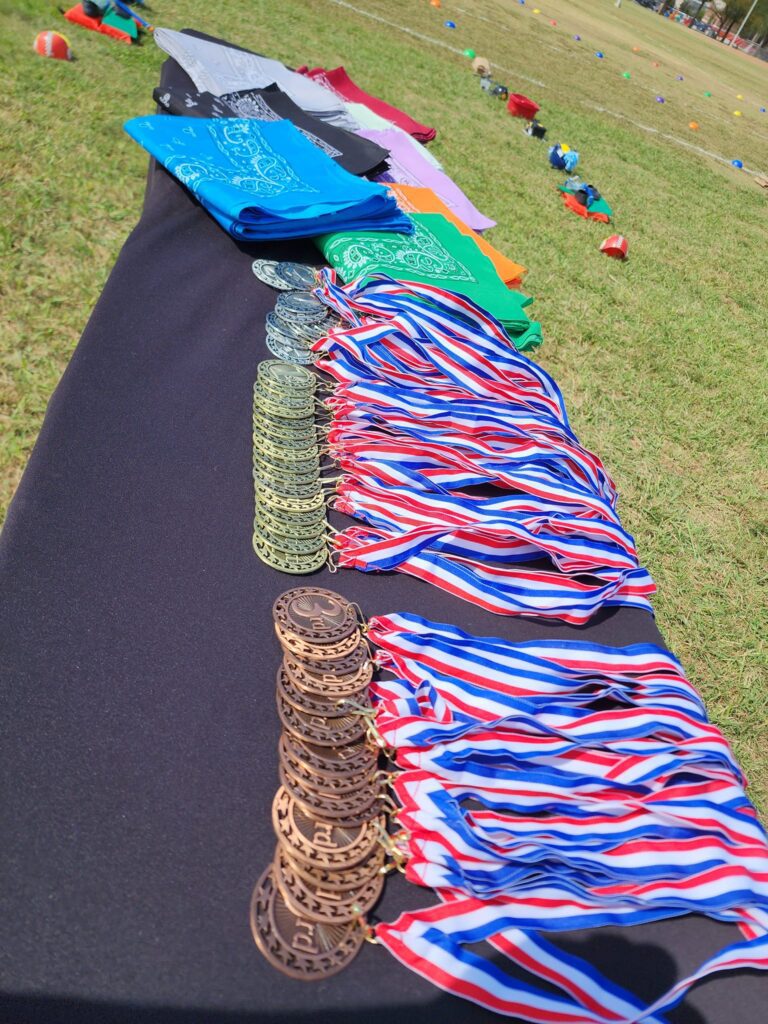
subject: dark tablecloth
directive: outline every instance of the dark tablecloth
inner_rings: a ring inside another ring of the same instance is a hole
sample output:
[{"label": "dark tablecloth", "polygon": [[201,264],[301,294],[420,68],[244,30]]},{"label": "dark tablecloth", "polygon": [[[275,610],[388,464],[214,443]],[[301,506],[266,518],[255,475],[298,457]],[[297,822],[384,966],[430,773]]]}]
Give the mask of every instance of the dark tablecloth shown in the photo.
[{"label": "dark tablecloth", "polygon": [[[273,971],[256,951],[249,932],[248,907],[252,886],[274,851],[269,809],[277,783],[274,678],[280,657],[269,610],[277,594],[300,581],[265,568],[252,553],[251,391],[258,361],[266,356],[263,321],[276,296],[250,273],[252,256],[318,260],[309,242],[252,247],[235,244],[166,172],[151,164],[142,219],[127,241],[50,406],[0,540],[3,819],[0,846],[0,1023],[39,1022],[341,1022],[480,1022],[493,1015],[443,994],[403,968],[382,949],[367,945],[350,969],[325,982],[308,986]],[[413,579],[344,571],[312,577],[358,601],[366,614],[408,609],[476,632],[516,638],[577,635],[610,644],[660,639],[651,616],[634,610],[612,611],[581,630],[489,615]],[[576,933],[561,941],[649,1000],[737,935],[734,930],[698,917],[650,926]],[[669,1019],[688,1024],[756,1024],[768,1016],[768,978],[743,972],[702,984]],[[429,901],[429,894],[394,878],[377,913],[384,919]],[[162,82],[188,87],[188,77],[168,61]]]}]

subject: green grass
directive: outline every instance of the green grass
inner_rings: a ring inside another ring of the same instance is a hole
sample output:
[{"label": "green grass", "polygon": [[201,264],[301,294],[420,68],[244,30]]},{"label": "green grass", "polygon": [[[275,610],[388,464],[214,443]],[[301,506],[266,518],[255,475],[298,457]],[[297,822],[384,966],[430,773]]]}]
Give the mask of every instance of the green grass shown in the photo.
[{"label": "green grass", "polygon": [[[726,162],[737,156],[755,170],[768,170],[768,89],[768,67],[656,16],[627,1],[617,12],[611,0],[540,0],[543,13],[501,0],[445,2],[437,11],[424,0],[359,0],[356,5],[393,23],[391,27],[324,0],[211,4],[198,0],[156,1],[155,20],[170,27],[193,26],[263,50],[292,63],[344,64],[359,83],[439,128],[434,150],[479,207],[500,222],[490,239],[529,268],[528,283],[547,338],[538,358],[559,380],[582,441],[602,455],[621,487],[621,512],[660,588],[655,606],[661,628],[706,698],[711,715],[727,734],[752,781],[752,796],[764,813],[768,808],[768,780],[765,621],[766,358],[764,345],[767,193]],[[139,215],[146,163],[144,155],[120,130],[124,119],[148,111],[162,56],[150,42],[133,50],[71,26],[66,28],[79,60],[70,65],[39,59],[30,48],[37,30],[63,27],[55,11],[30,2],[1,4],[0,68],[5,84],[1,131],[3,185],[0,360],[0,502],[9,501],[40,426],[46,405],[126,234]],[[604,192],[615,211],[615,228],[629,237],[631,260],[620,266],[597,252],[606,230],[563,211],[543,145],[528,139],[499,103],[483,95],[459,51],[469,46],[503,69],[497,78],[539,100],[549,136],[581,150],[583,174]],[[453,33],[442,26],[448,17],[459,25]],[[723,157],[725,164],[686,145]]]}]

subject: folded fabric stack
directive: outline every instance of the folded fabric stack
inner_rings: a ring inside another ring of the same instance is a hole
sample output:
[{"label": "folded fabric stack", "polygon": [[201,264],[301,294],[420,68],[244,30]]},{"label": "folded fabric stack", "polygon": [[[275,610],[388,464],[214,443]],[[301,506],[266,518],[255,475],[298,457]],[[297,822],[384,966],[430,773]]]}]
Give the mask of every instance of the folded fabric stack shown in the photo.
[{"label": "folded fabric stack", "polygon": [[482,214],[453,180],[444,171],[434,166],[424,155],[426,149],[403,141],[401,134],[390,130],[363,129],[357,134],[376,143],[389,151],[389,170],[378,176],[378,180],[431,188],[468,226],[476,231],[481,231],[495,226],[496,222]]},{"label": "folded fabric stack", "polygon": [[304,110],[323,120],[348,128],[356,127],[346,114],[344,102],[335,93],[314,81],[289,69],[279,61],[165,28],[157,28],[154,33],[155,43],[173,58],[187,73],[198,90],[207,91],[217,96],[252,88],[261,88],[275,84]]},{"label": "folded fabric stack", "polygon": [[213,217],[234,237],[241,240],[277,239],[314,236],[329,231],[402,232],[406,235],[413,230],[410,219],[400,211],[395,200],[383,186],[352,176],[309,141],[287,120],[267,122],[237,118],[218,119],[174,118],[158,115],[133,119],[125,124],[126,131],[194,194]]},{"label": "folded fabric stack", "polygon": [[540,325],[529,320],[523,309],[533,300],[506,287],[488,256],[481,251],[473,236],[466,234],[439,213],[411,215],[415,229],[412,235],[393,233],[337,232],[314,239],[325,258],[344,281],[364,283],[375,275],[386,275],[397,280],[437,286],[465,296],[489,313],[500,322],[518,350],[535,349],[541,342]]},{"label": "folded fabric stack", "polygon": [[201,118],[239,117],[266,121],[289,120],[312,143],[352,174],[366,175],[383,169],[389,152],[371,141],[305,112],[275,84],[263,89],[252,89],[216,96],[209,92],[192,91],[176,88],[155,88],[153,98],[163,109],[174,115]]},{"label": "folded fabric stack", "polygon": [[432,189],[392,183],[390,190],[394,194],[401,209],[407,214],[420,213],[439,213],[452,223],[463,234],[472,238],[480,250],[490,259],[502,281],[509,286],[517,285],[526,271],[525,267],[509,259],[462,221],[443,201]]},{"label": "folded fabric stack", "polygon": [[328,70],[320,68],[309,69],[303,66],[299,71],[315,82],[321,85],[345,101],[362,104],[376,114],[397,126],[421,142],[427,142],[436,138],[436,130],[420,123],[399,109],[367,93],[353,82],[343,66]]}]

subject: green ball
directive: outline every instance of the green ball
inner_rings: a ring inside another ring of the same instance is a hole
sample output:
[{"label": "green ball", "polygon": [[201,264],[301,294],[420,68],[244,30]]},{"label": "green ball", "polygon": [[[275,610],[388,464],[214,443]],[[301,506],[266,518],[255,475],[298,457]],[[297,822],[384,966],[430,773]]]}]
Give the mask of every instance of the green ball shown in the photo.
[{"label": "green ball", "polygon": [[711,97],[712,95],[711,91],[705,91],[704,94],[705,97]]},{"label": "green ball", "polygon": [[470,49],[466,49],[462,52],[464,52],[464,56],[465,56],[471,59],[475,58],[476,54],[474,50]]},{"label": "green ball", "polygon": [[630,79],[631,78],[631,74],[628,72],[624,72],[622,77],[626,79]]}]

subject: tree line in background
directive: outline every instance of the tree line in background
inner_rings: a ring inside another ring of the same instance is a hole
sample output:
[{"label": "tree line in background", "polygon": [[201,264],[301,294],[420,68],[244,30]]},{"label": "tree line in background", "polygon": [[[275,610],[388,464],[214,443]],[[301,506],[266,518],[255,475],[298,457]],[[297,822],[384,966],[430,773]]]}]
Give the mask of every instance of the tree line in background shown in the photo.
[{"label": "tree line in background", "polygon": [[[682,4],[673,0],[663,0],[658,12],[662,14],[669,10],[677,9],[696,20],[706,19],[717,31],[717,38],[726,39],[729,34],[737,30],[752,6],[753,0],[685,0]],[[768,37],[768,0],[759,0],[744,29],[744,37],[751,39],[760,47]]]}]

